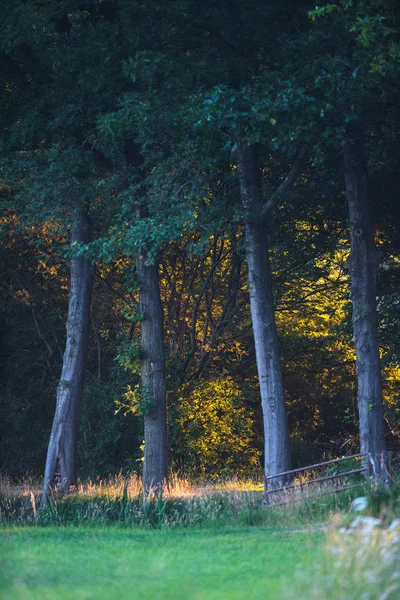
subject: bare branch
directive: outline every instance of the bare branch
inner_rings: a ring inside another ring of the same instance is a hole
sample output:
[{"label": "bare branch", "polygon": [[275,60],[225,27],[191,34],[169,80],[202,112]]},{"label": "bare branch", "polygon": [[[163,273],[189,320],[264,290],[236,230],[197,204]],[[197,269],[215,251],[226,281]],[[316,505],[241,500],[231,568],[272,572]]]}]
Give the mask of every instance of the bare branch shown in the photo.
[{"label": "bare branch", "polygon": [[266,201],[264,203],[261,210],[261,219],[267,219],[276,207],[279,201],[294,185],[301,173],[310,155],[314,145],[313,141],[311,144],[307,145],[301,150],[287,176],[270,198]]}]

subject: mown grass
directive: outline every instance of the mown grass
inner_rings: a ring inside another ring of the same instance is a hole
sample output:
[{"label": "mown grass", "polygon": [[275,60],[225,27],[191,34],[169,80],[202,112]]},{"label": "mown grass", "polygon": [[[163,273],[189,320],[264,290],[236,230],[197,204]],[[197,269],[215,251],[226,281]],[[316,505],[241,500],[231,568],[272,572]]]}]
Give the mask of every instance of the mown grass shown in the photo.
[{"label": "mown grass", "polygon": [[258,527],[216,529],[204,528],[163,530],[111,527],[12,527],[3,529],[0,539],[0,597],[5,600],[102,599],[180,599],[195,600],[208,599],[229,600],[233,599],[330,600],[397,600],[400,595],[400,525],[394,531],[381,526],[367,533],[362,530],[341,533],[338,519],[326,534],[313,528],[305,529]]},{"label": "mown grass", "polygon": [[292,585],[294,568],[305,569],[317,559],[323,544],[323,536],[320,532],[300,533],[291,536],[287,530],[278,532],[267,528],[232,528],[224,530],[208,529],[144,530],[115,527],[81,528],[52,527],[44,528],[11,528],[3,529],[0,544],[0,596],[9,600],[52,599],[152,599],[207,599],[280,598],[287,587]]},{"label": "mown grass", "polygon": [[[161,498],[143,498],[136,481],[120,477],[110,482],[85,483],[69,498],[59,499],[55,495],[46,510],[38,511],[39,491],[25,482],[23,488],[4,484],[0,490],[0,599],[19,600],[115,598],[193,599],[270,598],[288,599],[394,600],[398,597],[400,578],[393,566],[400,557],[400,532],[390,532],[388,527],[400,514],[399,483],[387,489],[366,485],[337,494],[329,494],[329,487],[289,495],[285,491],[277,503],[288,502],[285,506],[264,506],[262,491],[251,483],[237,482],[198,486],[177,480]],[[338,534],[355,517],[349,506],[353,497],[362,494],[369,496],[367,514],[380,517],[380,529],[366,540],[356,534]]]}]

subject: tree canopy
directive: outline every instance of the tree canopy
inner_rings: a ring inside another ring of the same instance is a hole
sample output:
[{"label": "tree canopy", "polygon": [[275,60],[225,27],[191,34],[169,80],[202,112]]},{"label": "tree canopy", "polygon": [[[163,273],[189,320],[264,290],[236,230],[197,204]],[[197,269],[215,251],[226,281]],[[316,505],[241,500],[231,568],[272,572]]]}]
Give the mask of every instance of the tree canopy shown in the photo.
[{"label": "tree canopy", "polygon": [[[397,385],[400,373],[399,302],[399,135],[398,72],[400,60],[399,15],[395,0],[342,1],[316,6],[308,0],[283,2],[161,1],[95,0],[4,0],[0,30],[0,271],[0,345],[2,388],[0,395],[1,470],[17,477],[27,470],[41,474],[53,415],[56,388],[65,385],[60,381],[71,278],[67,265],[83,259],[95,265],[86,372],[78,447],[79,473],[83,476],[128,469],[142,470],[143,434],[155,405],[150,351],[143,336],[147,321],[158,319],[161,349],[156,352],[163,374],[168,415],[168,451],[172,467],[214,477],[233,472],[252,475],[270,450],[266,446],[279,395],[287,423],[295,465],[358,447],[356,351],[352,341],[355,310],[349,265],[351,222],[343,165],[343,149],[362,138],[368,187],[367,196],[373,241],[378,250],[376,302],[387,444],[395,445],[400,406]],[[260,344],[270,357],[276,327],[275,375],[283,390],[264,389],[260,359]],[[90,218],[91,237],[73,237],[78,209]],[[257,324],[266,321],[259,311],[270,303],[270,322],[257,339]],[[148,317],[156,294],[162,307],[157,317]]]}]

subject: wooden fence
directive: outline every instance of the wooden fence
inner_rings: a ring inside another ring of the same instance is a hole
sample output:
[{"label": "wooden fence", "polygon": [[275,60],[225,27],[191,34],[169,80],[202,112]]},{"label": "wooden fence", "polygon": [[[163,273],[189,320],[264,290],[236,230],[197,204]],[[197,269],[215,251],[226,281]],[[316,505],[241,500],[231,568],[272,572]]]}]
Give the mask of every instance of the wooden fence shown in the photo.
[{"label": "wooden fence", "polygon": [[[279,506],[294,502],[301,500],[301,496],[296,497],[294,493],[288,499],[288,492],[293,491],[303,491],[305,487],[318,483],[332,481],[342,479],[350,476],[363,473],[367,476],[371,475],[375,469],[375,462],[369,454],[365,453],[360,453],[319,463],[287,471],[274,475],[264,477],[264,498],[267,505],[274,506]],[[301,475],[306,472],[318,469],[322,467],[338,464],[350,460],[360,460],[360,468],[355,468],[348,470],[311,479],[302,479]],[[315,496],[319,496],[325,494],[335,493],[359,486],[364,484],[352,482],[346,485],[342,485],[323,490],[319,489]],[[296,475],[300,475],[300,481],[286,485],[277,486],[271,488],[270,484],[280,478],[288,478],[293,479]],[[280,494],[287,497],[285,501],[271,503],[273,494]],[[390,479],[390,476],[383,456],[379,459]]]}]

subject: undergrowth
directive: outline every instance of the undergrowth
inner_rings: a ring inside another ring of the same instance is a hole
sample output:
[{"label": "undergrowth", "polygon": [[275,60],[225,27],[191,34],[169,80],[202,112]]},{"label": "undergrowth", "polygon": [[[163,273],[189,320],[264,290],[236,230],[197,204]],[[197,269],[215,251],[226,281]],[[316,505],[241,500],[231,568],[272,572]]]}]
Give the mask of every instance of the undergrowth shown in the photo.
[{"label": "undergrowth", "polygon": [[121,477],[108,482],[87,482],[79,486],[76,493],[65,498],[58,498],[55,494],[46,508],[39,511],[40,493],[38,489],[30,489],[26,486],[12,487],[7,481],[0,485],[0,524],[40,525],[109,525],[116,524],[131,527],[169,527],[209,526],[218,527],[242,525],[247,526],[295,526],[328,522],[331,515],[348,510],[352,499],[357,496],[366,495],[369,499],[368,514],[389,520],[399,515],[399,486],[396,482],[389,488],[376,488],[366,482],[363,486],[334,494],[327,484],[311,491],[287,493],[283,494],[284,504],[278,502],[276,506],[265,506],[262,491],[251,482],[230,481],[214,485],[196,485],[176,477],[162,495],[143,497],[137,477],[125,478]]}]

